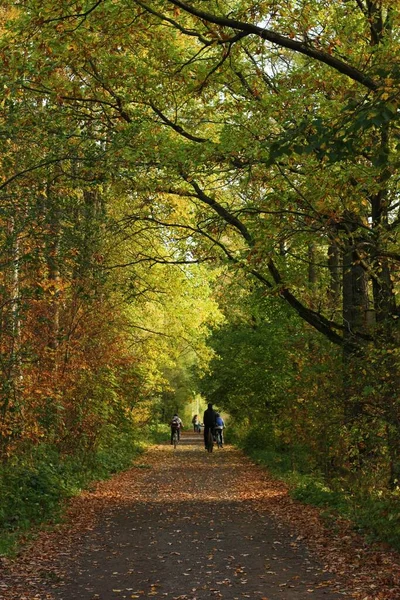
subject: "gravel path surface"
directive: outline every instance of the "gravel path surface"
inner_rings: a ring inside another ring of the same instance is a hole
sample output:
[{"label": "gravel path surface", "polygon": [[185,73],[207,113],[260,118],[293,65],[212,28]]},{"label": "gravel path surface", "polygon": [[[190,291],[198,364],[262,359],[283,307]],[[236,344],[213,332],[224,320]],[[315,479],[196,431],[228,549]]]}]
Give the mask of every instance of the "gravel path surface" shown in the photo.
[{"label": "gravel path surface", "polygon": [[97,484],[68,503],[65,522],[42,532],[30,542],[15,560],[0,558],[0,600],[108,600],[131,599],[204,600],[208,599],[237,600],[332,600],[343,598],[361,600],[400,600],[400,555],[384,545],[373,546],[355,532],[350,522],[336,519],[333,529],[326,529],[320,510],[293,500],[284,484],[271,477],[266,470],[254,464],[238,450],[228,446],[209,454],[204,450],[201,435],[185,432],[181,443],[175,451],[168,443],[151,448],[129,470]]},{"label": "gravel path surface", "polygon": [[187,600],[219,599],[290,600],[333,600],[344,596],[337,584],[330,583],[331,578],[310,554],[301,541],[282,524],[268,514],[268,500],[279,495],[279,490],[271,489],[262,478],[262,473],[237,451],[229,447],[214,450],[212,454],[205,452],[199,435],[186,433],[176,451],[169,445],[159,446],[151,450],[139,466],[120,477],[118,502],[104,510],[101,521],[81,539],[76,560],[70,560],[65,584],[52,589],[56,600],[112,600],[127,598],[161,598]]}]

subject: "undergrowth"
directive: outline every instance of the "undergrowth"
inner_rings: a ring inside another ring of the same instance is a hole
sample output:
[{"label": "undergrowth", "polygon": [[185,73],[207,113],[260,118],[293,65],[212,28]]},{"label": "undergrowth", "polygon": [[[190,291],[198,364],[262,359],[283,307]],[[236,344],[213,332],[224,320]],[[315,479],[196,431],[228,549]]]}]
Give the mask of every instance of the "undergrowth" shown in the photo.
[{"label": "undergrowth", "polygon": [[231,431],[231,441],[241,448],[257,463],[267,468],[273,476],[287,483],[290,495],[301,502],[319,507],[328,525],[333,526],[338,517],[348,519],[353,525],[354,529],[362,534],[369,542],[385,542],[400,552],[400,491],[376,490],[365,482],[361,485],[351,487],[345,480],[333,479],[327,482],[320,471],[315,466],[303,447],[290,448],[274,443],[271,435],[256,429],[243,434],[235,430]]},{"label": "undergrowth", "polygon": [[0,555],[10,555],[16,552],[21,541],[31,534],[40,526],[46,523],[54,523],[62,518],[64,501],[86,489],[95,481],[105,479],[118,472],[129,468],[143,451],[147,445],[165,439],[165,433],[158,428],[145,427],[140,433],[121,432],[116,436],[112,436],[94,452],[77,451],[67,454],[60,453],[54,446],[46,445],[29,448],[23,456],[14,457],[6,464],[0,465]]}]

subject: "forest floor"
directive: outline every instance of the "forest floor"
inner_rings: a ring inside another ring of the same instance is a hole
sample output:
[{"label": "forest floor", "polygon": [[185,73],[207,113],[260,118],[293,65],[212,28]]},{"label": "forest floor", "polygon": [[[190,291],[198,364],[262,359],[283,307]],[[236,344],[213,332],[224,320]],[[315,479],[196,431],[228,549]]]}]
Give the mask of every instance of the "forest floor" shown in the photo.
[{"label": "forest floor", "polygon": [[338,521],[333,529],[327,529],[318,509],[304,505],[290,498],[285,485],[271,478],[265,470],[254,464],[238,450],[228,446],[210,454],[205,451],[199,434],[185,432],[176,451],[167,443],[151,448],[131,469],[97,485],[70,502],[64,523],[42,533],[15,559],[0,559],[0,599],[8,600],[111,600],[148,598],[174,600],[244,600],[333,600],[347,598],[362,600],[400,600],[400,556],[388,548],[370,545],[352,531],[350,523]]}]

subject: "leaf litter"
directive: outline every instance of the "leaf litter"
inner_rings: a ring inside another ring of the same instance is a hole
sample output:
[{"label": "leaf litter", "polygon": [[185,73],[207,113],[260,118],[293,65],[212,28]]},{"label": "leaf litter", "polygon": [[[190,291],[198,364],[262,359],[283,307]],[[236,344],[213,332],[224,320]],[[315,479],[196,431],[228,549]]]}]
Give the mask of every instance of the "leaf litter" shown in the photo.
[{"label": "leaf litter", "polygon": [[187,433],[176,451],[166,444],[150,448],[143,462],[109,480],[101,482],[68,503],[64,522],[41,532],[29,542],[15,559],[0,559],[0,599],[5,600],[108,600],[119,598],[166,598],[174,600],[202,600],[206,598],[272,600],[277,598],[298,600],[307,598],[320,599],[353,598],[357,600],[400,600],[400,555],[384,545],[372,545],[352,530],[350,523],[343,520],[336,521],[334,531],[327,528],[318,509],[293,500],[284,484],[271,478],[265,470],[254,464],[238,450],[228,447],[210,455],[204,452],[199,436]]}]

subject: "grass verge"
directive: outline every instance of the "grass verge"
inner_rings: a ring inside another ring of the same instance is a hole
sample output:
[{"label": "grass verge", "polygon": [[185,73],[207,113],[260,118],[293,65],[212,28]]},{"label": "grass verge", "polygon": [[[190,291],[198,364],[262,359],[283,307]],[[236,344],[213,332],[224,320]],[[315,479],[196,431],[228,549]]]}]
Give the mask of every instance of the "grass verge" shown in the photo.
[{"label": "grass verge", "polygon": [[[233,435],[231,441],[240,447],[257,463],[267,468],[274,477],[283,481],[288,485],[290,496],[304,503],[319,507],[328,525],[334,527],[336,518],[345,518],[353,524],[354,529],[363,535],[370,542],[385,543],[400,552],[400,490],[381,492],[366,484],[351,488],[348,481],[334,479],[328,483],[317,470],[311,470],[306,456],[302,456],[302,449],[295,453],[295,462],[293,458],[293,449],[291,453],[272,447],[264,440],[264,444],[257,436],[243,438]],[[252,445],[251,441],[257,439],[257,444]]]},{"label": "grass verge", "polygon": [[146,427],[133,436],[131,432],[122,432],[110,439],[95,451],[90,453],[81,451],[70,454],[61,454],[54,446],[46,445],[29,449],[23,456],[15,457],[6,464],[0,466],[0,556],[12,556],[17,552],[23,543],[41,527],[57,523],[62,517],[64,503],[65,499],[78,495],[95,481],[104,480],[116,473],[129,468],[145,449],[149,445],[165,440],[167,434],[162,427]]}]

